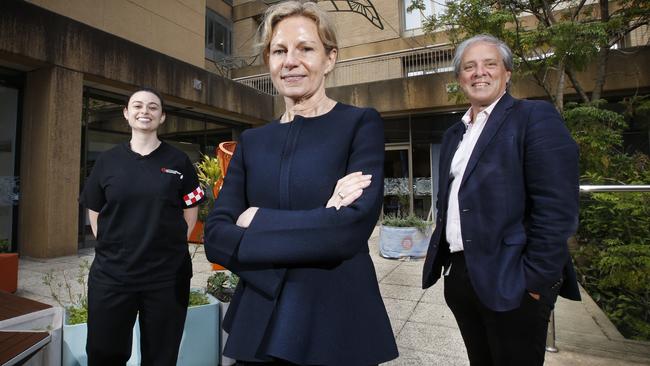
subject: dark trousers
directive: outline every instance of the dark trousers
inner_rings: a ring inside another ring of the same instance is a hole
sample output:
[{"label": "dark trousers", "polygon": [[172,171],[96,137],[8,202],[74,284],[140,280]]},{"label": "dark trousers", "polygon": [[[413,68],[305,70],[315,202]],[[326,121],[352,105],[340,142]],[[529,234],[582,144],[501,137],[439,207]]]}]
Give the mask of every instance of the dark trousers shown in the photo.
[{"label": "dark trousers", "polygon": [[522,302],[519,308],[510,311],[498,312],[491,310],[484,306],[478,298],[470,281],[465,262],[464,256],[462,252],[451,254],[450,258],[451,268],[444,281],[444,296],[458,323],[467,351],[471,366],[493,366],[524,365],[528,366],[543,365],[544,361],[547,330],[551,306],[532,298],[527,292],[523,294]]},{"label": "dark trousers", "polygon": [[125,365],[131,355],[132,335],[133,328],[137,315],[139,315],[140,337],[140,347],[143,366],[152,365],[176,365],[179,347],[182,336],[189,298],[189,279],[174,286],[157,289],[133,292],[128,292],[95,284],[90,281],[88,291],[88,331],[86,348],[89,366],[108,366]]}]

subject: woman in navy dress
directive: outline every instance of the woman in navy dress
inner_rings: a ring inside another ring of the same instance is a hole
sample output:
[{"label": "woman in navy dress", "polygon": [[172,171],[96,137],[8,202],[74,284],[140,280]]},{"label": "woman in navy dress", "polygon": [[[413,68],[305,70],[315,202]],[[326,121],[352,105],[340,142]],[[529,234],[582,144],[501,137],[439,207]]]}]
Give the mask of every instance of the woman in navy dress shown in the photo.
[{"label": "woman in navy dress", "polygon": [[292,1],[270,6],[261,29],[262,56],[269,67],[274,86],[284,98],[286,109],[280,118],[262,127],[245,131],[241,136],[220,195],[207,221],[205,240],[206,254],[210,260],[224,265],[242,277],[222,326],[230,334],[223,353],[243,364],[262,362],[270,364],[332,365],[373,365],[396,358],[398,353],[389,320],[379,291],[375,270],[368,251],[368,241],[379,216],[383,194],[384,137],[382,119],[374,109],[352,107],[332,100],[325,94],[325,77],[334,68],[338,50],[335,33],[326,13],[315,4]]}]

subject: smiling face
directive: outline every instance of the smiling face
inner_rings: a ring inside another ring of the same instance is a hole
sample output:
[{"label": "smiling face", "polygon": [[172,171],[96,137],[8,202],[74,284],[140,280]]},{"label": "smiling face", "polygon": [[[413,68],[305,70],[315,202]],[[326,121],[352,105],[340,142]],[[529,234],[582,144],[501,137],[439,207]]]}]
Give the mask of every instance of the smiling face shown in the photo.
[{"label": "smiling face", "polygon": [[468,47],[464,52],[462,57],[458,79],[461,88],[471,103],[474,113],[480,111],[491,104],[499,98],[506,90],[508,81],[510,80],[511,72],[506,70],[503,59],[496,46],[492,44],[484,42],[478,42]]},{"label": "smiling face", "polygon": [[274,85],[280,94],[294,103],[298,103],[319,95],[324,95],[325,87],[325,76],[334,67],[337,53],[336,49],[327,52],[319,36],[316,22],[304,16],[291,16],[280,21],[274,27],[269,50],[268,62],[271,76]]},{"label": "smiling face", "polygon": [[153,93],[146,91],[138,91],[131,96],[126,107],[123,110],[124,117],[128,122],[132,129],[147,132],[156,131],[158,128],[165,120],[165,115],[162,109],[160,99]]}]

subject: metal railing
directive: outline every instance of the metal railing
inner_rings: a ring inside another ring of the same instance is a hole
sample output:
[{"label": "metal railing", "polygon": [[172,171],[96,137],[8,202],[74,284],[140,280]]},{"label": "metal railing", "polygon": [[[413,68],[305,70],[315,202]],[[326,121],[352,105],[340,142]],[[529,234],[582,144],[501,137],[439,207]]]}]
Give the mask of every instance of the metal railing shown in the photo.
[{"label": "metal railing", "polygon": [[[453,67],[452,63],[454,48],[447,46],[443,47],[433,46],[403,51],[386,53],[369,57],[355,58],[339,62],[334,70],[328,77],[326,81],[326,87],[333,87],[400,78],[452,71]],[[269,74],[263,74],[239,78],[235,78],[234,80],[271,95],[278,95],[272,84]]]},{"label": "metal railing", "polygon": [[[580,193],[616,192],[650,192],[650,185],[580,185]],[[554,353],[558,352],[558,349],[556,345],[556,339],[555,322],[554,311],[552,311],[550,317],[546,343],[546,351]]]},{"label": "metal railing", "polygon": [[650,192],[650,185],[580,185],[580,193],[603,192]]}]

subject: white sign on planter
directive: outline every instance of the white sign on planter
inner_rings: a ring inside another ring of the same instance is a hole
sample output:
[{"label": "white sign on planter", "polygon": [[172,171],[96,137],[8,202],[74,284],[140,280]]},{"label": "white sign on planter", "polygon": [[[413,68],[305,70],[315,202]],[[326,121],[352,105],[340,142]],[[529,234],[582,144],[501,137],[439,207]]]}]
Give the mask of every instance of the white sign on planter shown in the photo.
[{"label": "white sign on planter", "polygon": [[428,226],[423,232],[414,227],[394,227],[381,225],[380,230],[380,236],[379,245],[380,255],[386,258],[415,257],[422,257],[426,255],[430,239],[433,231],[432,226]]}]

